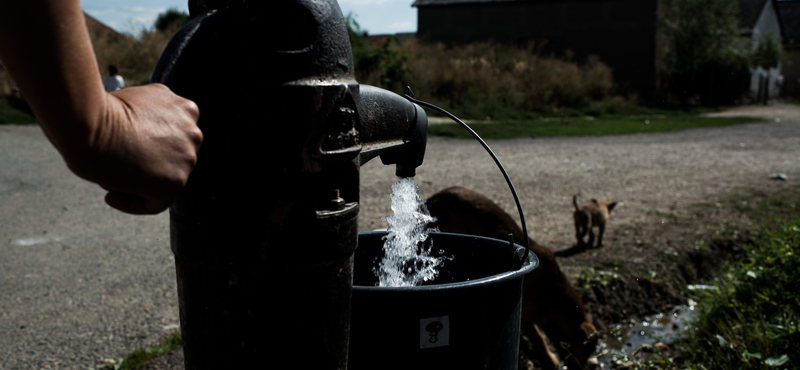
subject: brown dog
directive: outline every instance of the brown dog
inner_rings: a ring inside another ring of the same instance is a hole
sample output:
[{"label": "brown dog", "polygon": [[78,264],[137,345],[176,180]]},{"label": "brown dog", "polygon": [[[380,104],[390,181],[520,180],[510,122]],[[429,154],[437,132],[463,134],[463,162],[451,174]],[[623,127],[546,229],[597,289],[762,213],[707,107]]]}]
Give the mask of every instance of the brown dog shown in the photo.
[{"label": "brown dog", "polygon": [[[610,211],[616,206],[617,202],[600,201],[596,199],[592,198],[590,202],[579,206],[577,202],[577,195],[573,195],[573,204],[575,209],[573,216],[578,248],[592,248],[595,236],[593,229],[596,227],[598,231],[597,247],[601,247],[603,242],[603,237],[605,226],[609,218]],[[583,238],[588,232],[588,243],[584,244]]]},{"label": "brown dog", "polygon": [[547,337],[556,348],[560,358],[571,369],[584,369],[597,344],[596,330],[588,314],[582,301],[560,269],[552,251],[538,244],[526,235],[510,215],[488,198],[474,191],[461,187],[452,187],[441,191],[428,199],[426,204],[431,215],[437,218],[437,222],[429,227],[438,227],[440,231],[482,236],[505,240],[510,233],[519,244],[523,244],[524,237],[529,239],[531,251],[538,257],[540,265],[525,278],[523,283],[522,332],[532,342],[527,355],[546,369],[560,369],[558,358],[549,350],[543,335]]}]

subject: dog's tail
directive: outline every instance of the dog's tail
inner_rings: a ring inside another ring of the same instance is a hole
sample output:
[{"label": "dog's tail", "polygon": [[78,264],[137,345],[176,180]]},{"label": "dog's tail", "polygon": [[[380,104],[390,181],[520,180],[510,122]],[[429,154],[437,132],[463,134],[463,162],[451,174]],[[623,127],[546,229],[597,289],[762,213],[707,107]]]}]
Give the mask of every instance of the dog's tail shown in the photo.
[{"label": "dog's tail", "polygon": [[576,194],[574,195],[573,196],[573,204],[575,208],[576,211],[580,209],[579,208],[577,202],[577,197],[578,195]]}]

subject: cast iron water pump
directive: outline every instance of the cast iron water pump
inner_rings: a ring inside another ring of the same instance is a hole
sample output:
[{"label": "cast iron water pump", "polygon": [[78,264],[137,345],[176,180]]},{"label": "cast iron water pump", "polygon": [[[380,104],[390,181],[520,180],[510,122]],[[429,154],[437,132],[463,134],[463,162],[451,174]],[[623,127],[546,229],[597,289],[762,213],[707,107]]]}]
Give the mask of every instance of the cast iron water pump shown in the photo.
[{"label": "cast iron water pump", "polygon": [[420,107],[391,92],[355,82],[352,55],[345,21],[335,0],[288,0],[257,2],[241,0],[199,16],[178,32],[167,48],[154,72],[153,81],[166,84],[175,92],[196,102],[201,110],[199,124],[205,138],[187,186],[170,209],[172,250],[175,254],[186,369],[216,369],[278,367],[326,369],[346,369],[352,282],[352,263],[358,235],[359,166],[379,155],[385,164],[396,164],[398,176],[411,176],[423,160],[428,119]]}]

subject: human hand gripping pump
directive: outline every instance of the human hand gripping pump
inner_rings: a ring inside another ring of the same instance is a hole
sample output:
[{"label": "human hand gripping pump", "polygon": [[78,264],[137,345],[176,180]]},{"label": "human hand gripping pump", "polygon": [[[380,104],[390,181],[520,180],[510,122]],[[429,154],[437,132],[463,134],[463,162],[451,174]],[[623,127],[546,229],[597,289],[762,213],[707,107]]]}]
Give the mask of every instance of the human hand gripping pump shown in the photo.
[{"label": "human hand gripping pump", "polygon": [[123,89],[110,93],[105,93],[79,0],[31,0],[27,1],[3,1],[0,13],[0,58],[33,110],[38,122],[48,138],[62,156],[68,167],[79,177],[98,184],[109,193],[104,198],[110,206],[124,212],[136,214],[156,214],[166,209],[184,186],[196,162],[196,153],[204,137],[196,125],[199,113],[197,106],[191,101],[176,95],[160,83]]}]

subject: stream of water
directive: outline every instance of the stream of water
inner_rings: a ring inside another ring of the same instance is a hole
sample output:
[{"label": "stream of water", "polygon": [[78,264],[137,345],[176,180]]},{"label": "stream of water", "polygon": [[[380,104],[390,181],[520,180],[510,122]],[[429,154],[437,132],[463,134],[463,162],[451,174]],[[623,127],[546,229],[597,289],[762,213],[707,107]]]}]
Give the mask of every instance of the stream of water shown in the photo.
[{"label": "stream of water", "polygon": [[385,253],[384,258],[374,270],[379,280],[378,286],[389,287],[417,286],[423,282],[433,280],[438,274],[436,267],[442,263],[441,259],[431,256],[432,242],[425,246],[423,242],[428,238],[428,232],[425,228],[428,224],[435,221],[422,206],[425,202],[420,196],[413,178],[399,177],[392,187],[391,204],[393,216],[381,218],[389,223],[388,231],[383,248]]}]

